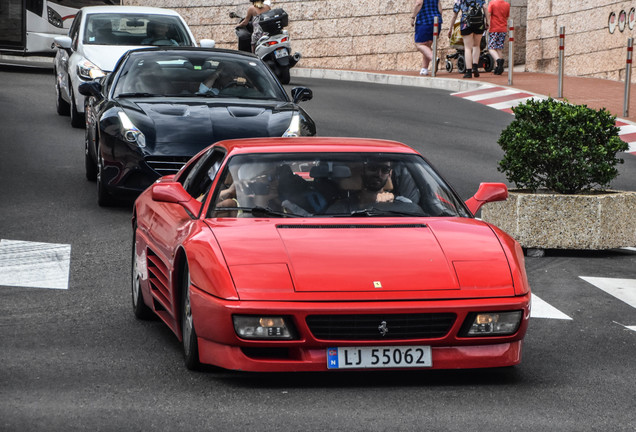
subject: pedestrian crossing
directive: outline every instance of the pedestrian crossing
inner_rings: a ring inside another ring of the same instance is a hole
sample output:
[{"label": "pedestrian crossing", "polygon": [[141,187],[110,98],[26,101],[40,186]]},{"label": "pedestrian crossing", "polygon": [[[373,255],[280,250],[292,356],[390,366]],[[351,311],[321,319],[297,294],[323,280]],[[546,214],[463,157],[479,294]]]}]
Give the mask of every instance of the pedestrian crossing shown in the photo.
[{"label": "pedestrian crossing", "polygon": [[[542,100],[547,98],[547,97],[508,87],[484,85],[480,89],[452,93],[451,95],[482,104],[495,109],[513,114],[512,108],[530,99]],[[636,124],[627,120],[617,119],[616,126],[620,128],[619,137],[629,145],[627,152],[636,156]]]}]

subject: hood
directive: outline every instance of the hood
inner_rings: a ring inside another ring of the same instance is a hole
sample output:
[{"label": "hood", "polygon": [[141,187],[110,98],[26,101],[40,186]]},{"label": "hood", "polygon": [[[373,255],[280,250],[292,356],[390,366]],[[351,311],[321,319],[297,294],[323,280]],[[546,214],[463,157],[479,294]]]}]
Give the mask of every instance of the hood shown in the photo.
[{"label": "hood", "polygon": [[287,223],[255,222],[212,229],[221,247],[241,299],[295,299],[299,300],[374,299],[419,299],[472,298],[514,295],[510,270],[503,250],[495,234],[485,223],[471,219],[453,218],[459,221],[447,222],[417,219],[417,223],[392,222],[378,223],[378,219],[356,223],[347,222],[313,223]]},{"label": "hood", "polygon": [[193,155],[205,147],[221,140],[239,138],[281,136],[289,126],[293,112],[293,105],[286,103],[255,103],[231,104],[224,102],[210,102],[199,99],[186,99],[174,98],[168,101],[164,98],[153,100],[146,98],[131,100],[122,105],[130,119],[146,135],[147,143],[146,152],[156,154],[175,154],[174,145],[179,144],[184,150],[184,155]]},{"label": "hood", "polygon": [[108,73],[113,71],[116,64],[122,55],[131,49],[142,48],[141,46],[130,46],[108,45],[83,45],[83,56],[98,67],[103,71]]}]

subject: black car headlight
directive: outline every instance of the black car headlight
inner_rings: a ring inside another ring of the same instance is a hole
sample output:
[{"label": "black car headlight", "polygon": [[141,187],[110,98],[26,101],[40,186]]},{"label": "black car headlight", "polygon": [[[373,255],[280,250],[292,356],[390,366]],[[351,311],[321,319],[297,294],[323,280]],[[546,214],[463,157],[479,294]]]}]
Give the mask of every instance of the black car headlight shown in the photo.
[{"label": "black car headlight", "polygon": [[233,321],[235,330],[238,336],[244,339],[275,340],[289,340],[295,338],[295,330],[289,318],[281,316],[268,316],[246,315],[233,315]]},{"label": "black car headlight", "polygon": [[287,130],[283,133],[282,137],[297,137],[301,136],[300,117],[300,116],[297,112],[293,114],[290,124]]},{"label": "black car headlight", "polygon": [[523,312],[519,310],[517,311],[487,312],[472,313],[468,315],[461,332],[461,336],[468,337],[493,336],[505,336],[514,334],[518,329],[521,323]]},{"label": "black car headlight", "polygon": [[134,125],[125,112],[119,110],[118,114],[121,123],[122,129],[122,134],[125,140],[130,143],[133,143],[142,148],[146,147],[146,142],[145,135]]}]

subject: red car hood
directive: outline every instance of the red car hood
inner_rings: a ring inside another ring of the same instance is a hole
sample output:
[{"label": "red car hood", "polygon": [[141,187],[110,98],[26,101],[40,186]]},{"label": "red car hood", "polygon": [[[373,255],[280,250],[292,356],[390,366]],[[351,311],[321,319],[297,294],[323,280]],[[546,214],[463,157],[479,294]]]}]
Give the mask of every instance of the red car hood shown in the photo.
[{"label": "red car hood", "polygon": [[327,221],[294,223],[289,221],[274,223],[270,220],[245,219],[223,226],[214,226],[213,231],[221,247],[241,300],[307,300],[469,298],[515,295],[508,261],[498,239],[488,225],[480,221],[464,218],[415,220],[375,219],[371,220],[365,218],[352,222]]}]

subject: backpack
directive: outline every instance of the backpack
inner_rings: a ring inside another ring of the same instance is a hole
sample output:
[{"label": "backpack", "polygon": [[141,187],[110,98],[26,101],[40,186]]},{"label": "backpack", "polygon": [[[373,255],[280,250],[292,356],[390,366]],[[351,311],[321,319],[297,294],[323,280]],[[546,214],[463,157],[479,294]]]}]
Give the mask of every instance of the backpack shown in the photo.
[{"label": "backpack", "polygon": [[470,5],[467,16],[466,21],[469,27],[476,29],[479,29],[483,27],[485,23],[483,11],[483,8],[478,6],[476,3]]}]

